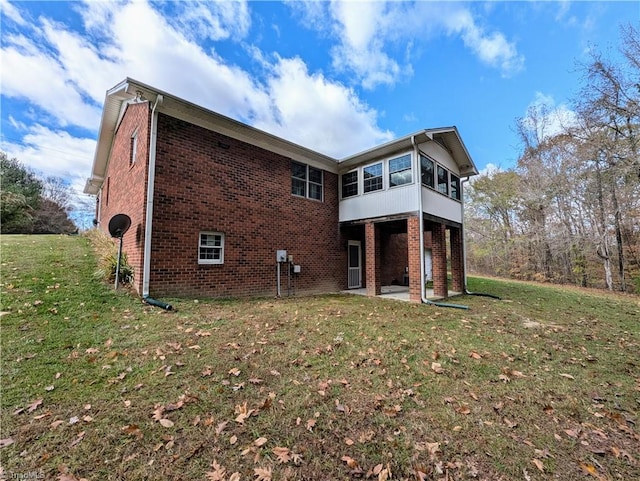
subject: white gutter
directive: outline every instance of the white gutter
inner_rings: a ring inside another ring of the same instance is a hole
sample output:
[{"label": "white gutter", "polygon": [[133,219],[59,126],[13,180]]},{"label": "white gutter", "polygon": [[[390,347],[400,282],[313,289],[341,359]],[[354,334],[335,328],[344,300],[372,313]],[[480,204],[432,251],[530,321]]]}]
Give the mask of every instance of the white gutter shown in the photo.
[{"label": "white gutter", "polygon": [[156,154],[157,134],[157,124],[158,114],[156,110],[157,106],[163,102],[163,96],[158,94],[152,108],[151,117],[151,126],[148,165],[147,202],[146,208],[145,231],[145,235],[143,259],[143,276],[142,297],[145,298],[149,296],[150,266],[151,262],[151,248],[152,230],[153,208]]},{"label": "white gutter", "polygon": [[462,226],[462,236],[461,236],[463,252],[463,277],[464,285],[463,287],[464,293],[468,293],[467,284],[467,271],[466,266],[467,260],[466,237],[466,230],[464,227],[465,223],[464,210],[464,204],[465,200],[464,195],[464,184],[470,180],[468,176],[461,180],[461,204]]},{"label": "white gutter", "polygon": [[427,303],[431,302],[426,299],[426,288],[424,280],[425,278],[424,253],[424,219],[422,207],[421,184],[421,169],[419,151],[418,145],[415,140],[415,135],[411,135],[411,143],[413,147],[415,162],[415,171],[417,190],[417,203],[419,218],[419,225],[420,233],[419,231],[420,247],[420,278],[421,300],[423,303]]}]

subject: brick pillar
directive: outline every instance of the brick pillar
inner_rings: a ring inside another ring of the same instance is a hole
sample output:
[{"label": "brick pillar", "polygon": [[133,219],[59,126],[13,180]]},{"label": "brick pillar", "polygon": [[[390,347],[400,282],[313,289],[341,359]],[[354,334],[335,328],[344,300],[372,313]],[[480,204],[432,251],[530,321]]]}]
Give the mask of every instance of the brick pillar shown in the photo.
[{"label": "brick pillar", "polygon": [[432,259],[433,277],[434,295],[437,297],[448,297],[447,276],[447,262],[446,239],[446,225],[434,222],[432,232]]},{"label": "brick pillar", "polygon": [[452,282],[452,290],[456,292],[464,292],[464,268],[463,243],[462,228],[450,227],[450,242],[451,260]]},{"label": "brick pillar", "polygon": [[367,295],[373,297],[381,294],[381,259],[380,236],[379,230],[374,223],[368,222],[365,226],[365,252],[366,274],[366,281]]},{"label": "brick pillar", "polygon": [[407,218],[407,227],[408,237],[407,235],[408,251],[409,281],[409,286],[410,302],[421,303],[421,284],[422,280],[421,276],[420,253],[423,248],[420,243],[420,220],[418,216]]}]

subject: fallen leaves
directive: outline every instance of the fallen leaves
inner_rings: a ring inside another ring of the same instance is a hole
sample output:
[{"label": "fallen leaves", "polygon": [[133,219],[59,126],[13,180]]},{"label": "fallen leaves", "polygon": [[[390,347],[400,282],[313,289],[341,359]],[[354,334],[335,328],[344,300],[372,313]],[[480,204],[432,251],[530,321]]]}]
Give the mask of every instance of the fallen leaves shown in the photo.
[{"label": "fallen leaves", "polygon": [[271,467],[268,467],[264,468],[254,468],[254,471],[255,481],[271,481],[272,479],[272,469]]},{"label": "fallen leaves", "polygon": [[170,428],[174,426],[174,422],[167,418],[163,418],[159,420],[159,422],[162,426],[166,428]]},{"label": "fallen leaves", "polygon": [[538,459],[534,458],[533,460],[532,458],[532,463],[536,466],[539,471],[544,472],[544,466],[542,462]]},{"label": "fallen leaves", "polygon": [[237,414],[235,421],[240,424],[244,424],[244,423],[250,416],[256,412],[254,409],[248,409],[246,400],[243,405],[236,405],[235,410],[235,414]]},{"label": "fallen leaves", "polygon": [[8,446],[9,446],[15,442],[11,437],[8,438],[0,439],[0,449],[4,448]]}]

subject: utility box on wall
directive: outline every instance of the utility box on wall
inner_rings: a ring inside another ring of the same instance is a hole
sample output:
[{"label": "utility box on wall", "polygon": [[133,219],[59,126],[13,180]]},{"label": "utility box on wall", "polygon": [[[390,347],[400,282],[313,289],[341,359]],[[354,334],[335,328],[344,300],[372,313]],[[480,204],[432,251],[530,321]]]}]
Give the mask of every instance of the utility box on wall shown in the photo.
[{"label": "utility box on wall", "polygon": [[287,251],[285,250],[277,250],[276,253],[276,262],[280,263],[287,262]]},{"label": "utility box on wall", "polygon": [[301,273],[301,266],[299,265],[293,265],[293,273],[297,274]]}]

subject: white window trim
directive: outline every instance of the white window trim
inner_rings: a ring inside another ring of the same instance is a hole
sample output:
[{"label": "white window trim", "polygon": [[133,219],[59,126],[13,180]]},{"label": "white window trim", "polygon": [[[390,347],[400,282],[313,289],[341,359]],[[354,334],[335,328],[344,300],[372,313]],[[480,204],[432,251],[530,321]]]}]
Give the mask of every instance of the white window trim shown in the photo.
[{"label": "white window trim", "polygon": [[[209,265],[219,265],[224,264],[224,259],[225,237],[224,233],[220,232],[212,231],[201,231],[198,235],[198,264]],[[219,249],[220,249],[220,259],[204,259],[201,257],[202,253],[201,249],[204,247],[207,248],[211,248],[208,246],[203,246],[201,243],[201,235],[215,235],[220,236],[221,240],[221,247],[213,247]]]},{"label": "white window trim", "polygon": [[[341,199],[347,199],[357,197],[361,194],[361,173],[360,169],[356,168],[344,173],[340,175],[340,195]],[[343,182],[343,176],[352,173],[356,173],[356,183],[355,181],[356,189],[356,194],[351,195],[346,197],[344,196],[343,187],[344,187]]]},{"label": "white window trim", "polygon": [[131,167],[132,166],[136,163],[137,151],[138,135],[137,130],[137,128],[131,136],[131,142],[130,163],[129,161]]},{"label": "white window trim", "polygon": [[[306,170],[304,182],[305,182],[305,195],[301,195],[293,193],[294,192],[290,193],[295,197],[304,198],[314,201],[320,202],[324,202],[324,170],[304,163],[292,160],[292,165],[294,163],[305,167]],[[317,183],[310,180],[310,168],[316,169],[320,172],[321,178],[321,182]],[[310,185],[319,186],[320,188],[321,198],[319,199],[310,196]],[[292,183],[294,179],[302,181],[303,179],[291,175]]]},{"label": "white window trim", "polygon": [[[390,189],[400,188],[414,184],[415,176],[413,170],[413,158],[412,154],[401,154],[403,155],[398,155],[387,159],[385,163],[387,164],[387,180],[389,188]],[[410,165],[409,169],[403,169],[405,170],[409,170],[411,174],[411,181],[401,184],[395,185],[391,185],[391,175],[400,171],[391,172],[391,161],[405,157],[405,156],[410,155]]]},{"label": "white window trim", "polygon": [[[362,176],[362,194],[365,195],[378,193],[387,190],[386,177],[388,169],[385,160],[381,160],[365,165],[361,166]],[[378,164],[382,164],[381,173],[381,188],[379,189],[369,191],[365,191],[365,175],[364,170],[368,167],[372,167]]]}]

